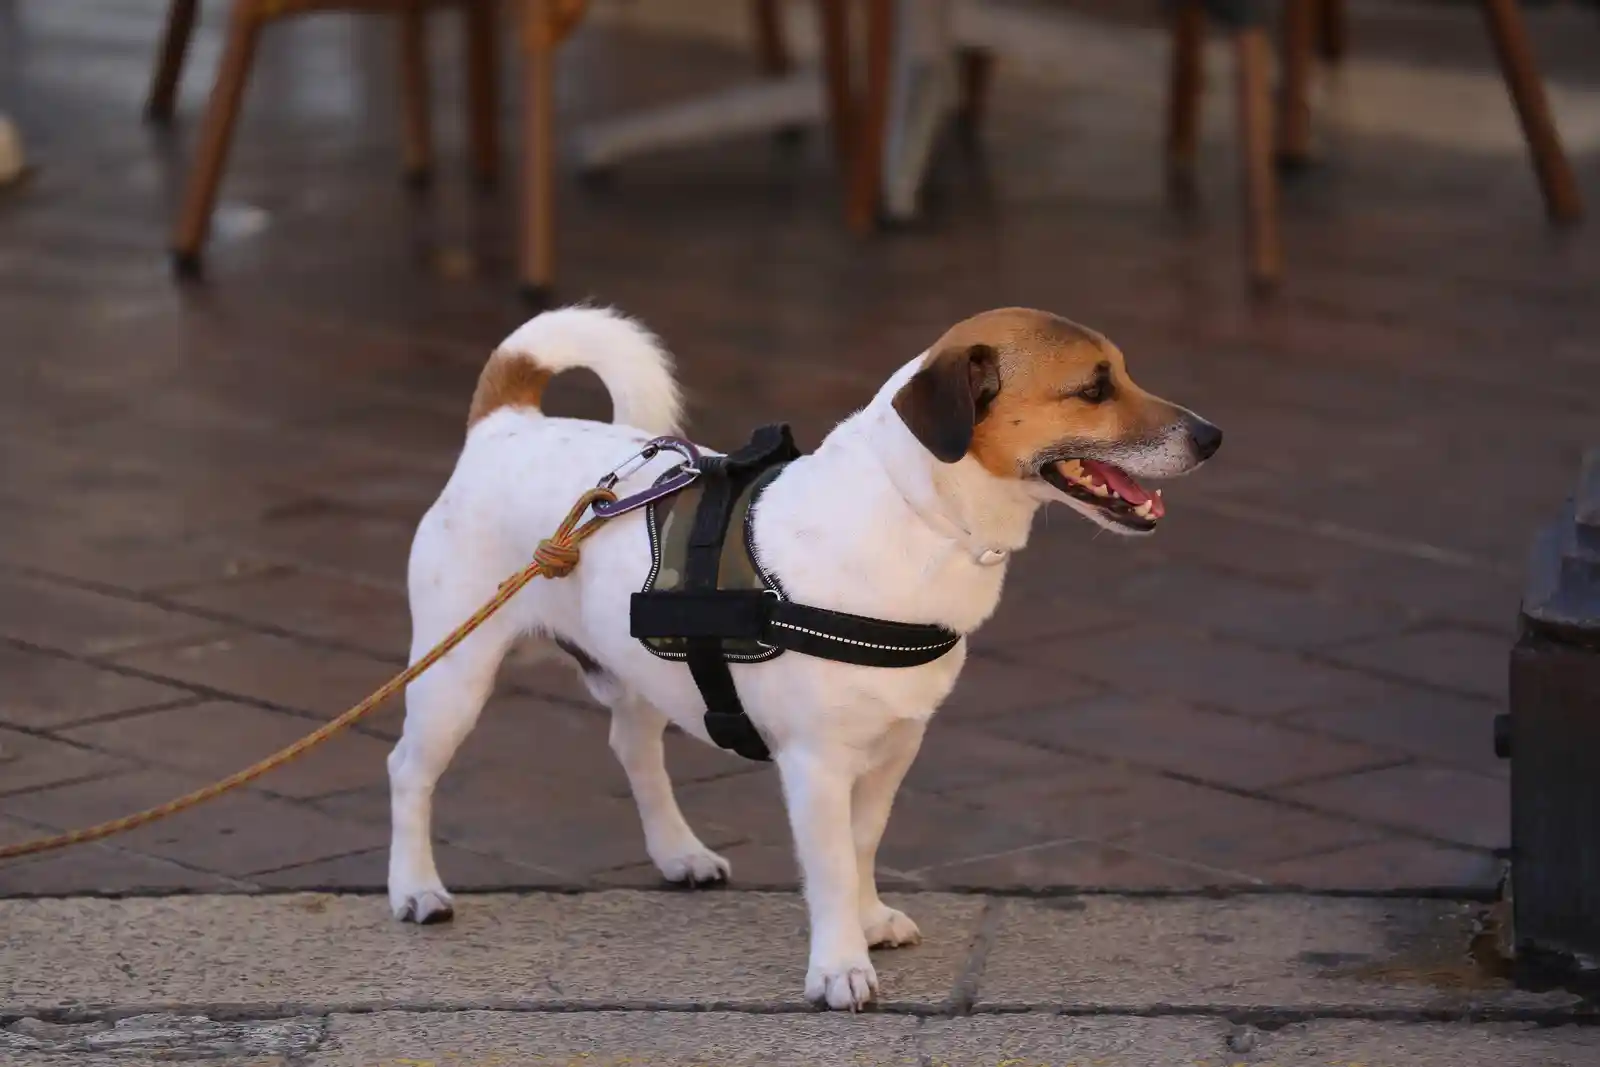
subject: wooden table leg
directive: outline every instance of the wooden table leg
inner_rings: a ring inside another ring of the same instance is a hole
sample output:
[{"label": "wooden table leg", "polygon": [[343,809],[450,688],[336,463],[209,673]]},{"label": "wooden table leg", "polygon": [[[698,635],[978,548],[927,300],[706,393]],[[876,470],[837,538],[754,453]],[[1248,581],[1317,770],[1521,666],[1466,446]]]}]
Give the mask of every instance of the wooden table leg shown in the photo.
[{"label": "wooden table leg", "polygon": [[172,239],[173,269],[182,277],[196,276],[200,268],[200,251],[206,237],[230,143],[264,19],[258,0],[233,0],[225,49],[203,122]]},{"label": "wooden table leg", "polygon": [[498,173],[500,149],[498,120],[499,108],[499,75],[496,24],[498,10],[494,0],[467,0],[463,10],[466,50],[468,123],[473,170],[478,180],[486,185],[494,181]]},{"label": "wooden table leg", "polygon": [[996,62],[994,52],[986,47],[962,47],[957,54],[960,88],[957,118],[963,136],[974,140],[981,130],[987,113]]},{"label": "wooden table leg", "polygon": [[173,113],[176,94],[181,78],[188,45],[191,40],[198,0],[172,0],[156,68],[145,109],[145,116],[149,121],[164,122],[169,121]]},{"label": "wooden table leg", "polygon": [[553,0],[523,0],[519,38],[522,44],[523,114],[522,176],[523,194],[520,245],[520,291],[527,300],[543,303],[549,299],[555,280],[554,245],[554,107],[556,47],[558,41]]},{"label": "wooden table leg", "polygon": [[1310,84],[1313,71],[1313,55],[1317,42],[1317,18],[1322,0],[1286,0],[1283,7],[1282,40],[1277,146],[1277,158],[1281,167],[1296,168],[1304,165],[1309,159],[1311,117],[1309,101]]},{"label": "wooden table leg", "polygon": [[1173,15],[1167,123],[1166,158],[1169,185],[1176,191],[1187,190],[1192,184],[1197,149],[1204,76],[1204,43],[1206,16],[1200,0],[1180,0]]},{"label": "wooden table leg", "polygon": [[1318,54],[1329,63],[1342,63],[1348,48],[1348,21],[1345,0],[1315,0],[1317,9],[1316,15],[1317,25],[1316,37]]},{"label": "wooden table leg", "polygon": [[756,32],[758,54],[763,72],[772,77],[780,77],[791,72],[793,63],[783,25],[781,0],[750,0]]},{"label": "wooden table leg", "polygon": [[883,164],[892,74],[896,0],[867,0],[865,89],[856,127],[850,178],[847,189],[847,223],[850,230],[859,235],[870,233],[876,226],[883,181]]},{"label": "wooden table leg", "polygon": [[1235,32],[1238,122],[1242,160],[1247,245],[1251,280],[1260,290],[1275,286],[1282,275],[1282,259],[1277,178],[1273,162],[1272,112],[1269,76],[1272,63],[1271,46],[1265,28],[1247,28]]},{"label": "wooden table leg", "polygon": [[1517,0],[1483,0],[1486,19],[1507,86],[1519,117],[1550,217],[1560,223],[1575,223],[1584,216],[1581,196],[1549,108],[1547,97],[1532,52]]},{"label": "wooden table leg", "polygon": [[406,0],[399,14],[399,54],[401,73],[404,128],[404,173],[407,184],[415,188],[425,188],[431,179],[432,161],[432,141],[428,60],[426,44],[426,4],[421,0]]},{"label": "wooden table leg", "polygon": [[851,75],[851,46],[847,0],[818,0],[822,52],[829,117],[838,165],[846,178],[845,186],[848,190],[856,148],[855,127],[856,116]]}]

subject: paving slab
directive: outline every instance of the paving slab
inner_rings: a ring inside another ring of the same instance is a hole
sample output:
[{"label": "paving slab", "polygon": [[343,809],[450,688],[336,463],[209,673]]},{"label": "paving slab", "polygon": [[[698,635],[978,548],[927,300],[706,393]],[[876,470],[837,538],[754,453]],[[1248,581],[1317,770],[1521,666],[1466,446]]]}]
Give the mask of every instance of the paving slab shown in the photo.
[{"label": "paving slab", "polygon": [[0,695],[0,722],[13,726],[39,730],[51,729],[134,709],[166,705],[185,699],[190,694],[180,689],[91,667],[70,660],[10,647],[0,647],[0,674],[8,680],[4,693]]},{"label": "paving slab", "polygon": [[[9,862],[0,867],[0,891],[17,896],[62,895],[68,893],[139,893],[191,891],[224,892],[241,888],[245,883],[216,874],[193,870],[174,861],[128,851],[113,842],[97,842]],[[0,816],[0,844],[7,845],[33,839],[49,831]]]},{"label": "paving slab", "polygon": [[[393,921],[384,897],[343,895],[205,896],[113,900],[64,898],[0,901],[0,944],[8,964],[0,981],[0,1015],[59,1010],[179,1011],[223,1007],[234,1013],[284,1012],[289,1004],[325,1010],[357,1008],[735,1006],[790,1008],[800,1006],[806,960],[805,911],[793,894],[632,892],[460,896],[454,923],[423,928]],[[886,1006],[937,1011],[951,1000],[985,906],[981,898],[919,894],[900,904],[924,927],[922,946],[877,955]]]},{"label": "paving slab", "polygon": [[916,1038],[919,1020],[910,1016],[811,1014],[755,1015],[739,1013],[613,1012],[554,1015],[471,1012],[452,1015],[384,1013],[358,1016],[333,1016],[325,1042],[307,1060],[307,1067],[389,1067],[426,1063],[440,1067],[623,1067],[667,1067],[817,1067],[822,1064],[916,1067],[920,1063]]},{"label": "paving slab", "polygon": [[154,1067],[181,1059],[229,1067],[773,1067],[839,1064],[863,1067],[1377,1067],[1592,1067],[1600,1053],[1600,1028],[1519,1023],[1451,1024],[1363,1020],[1317,1020],[1262,1029],[1214,1017],[1071,1016],[1038,1012],[933,1020],[901,1015],[754,1014],[734,1012],[599,1012],[567,1013],[464,1011],[460,1012],[382,1012],[265,1020],[217,1021],[202,1016],[144,1015],[107,1022],[59,1025],[26,1020],[0,1031],[0,1067]]},{"label": "paving slab", "polygon": [[1551,1010],[1573,1005],[1578,1000],[1568,994],[1515,991],[1494,970],[1492,962],[1470,956],[1484,906],[1454,901],[1269,895],[1226,899],[1089,897],[1005,902],[979,987],[978,1008],[989,1010],[1051,1006],[1111,1012],[1136,1011],[1153,1005],[1184,1011],[1258,1009],[1325,1012],[1410,1011],[1453,1014]]},{"label": "paving slab", "polygon": [[[736,1009],[762,1012],[804,1010],[799,988],[805,960],[805,913],[796,894],[733,892],[618,892],[461,895],[455,922],[425,929],[392,922],[383,897],[304,893],[111,899],[69,898],[0,901],[0,943],[8,965],[0,987],[0,1016],[50,1013],[55,1018],[168,1011],[243,1016],[358,1010]],[[1564,992],[1531,993],[1511,988],[1496,960],[1473,957],[1481,906],[1450,901],[1271,895],[1255,897],[1085,897],[1035,901],[911,892],[895,899],[923,926],[923,946],[876,955],[888,1010],[918,1013],[1042,1010],[1097,1014],[1176,1012],[1557,1019],[1583,1014],[1581,1000]]]},{"label": "paving slab", "polygon": [[0,1067],[20,1067],[54,1063],[135,1065],[169,1063],[176,1059],[248,1064],[254,1067],[299,1061],[322,1041],[328,1025],[327,1019],[311,1016],[282,1019],[221,1021],[198,1015],[154,1013],[93,1022],[59,1024],[24,1018],[0,1030]]},{"label": "paving slab", "polygon": [[926,1021],[918,1037],[926,1067],[1257,1067],[1591,1067],[1600,1060],[1600,1030],[1573,1026],[1541,1029],[1527,1024],[1423,1024],[1392,1021],[1322,1020],[1266,1031],[1235,1025],[1222,1018],[1069,1017],[1029,1014]]}]

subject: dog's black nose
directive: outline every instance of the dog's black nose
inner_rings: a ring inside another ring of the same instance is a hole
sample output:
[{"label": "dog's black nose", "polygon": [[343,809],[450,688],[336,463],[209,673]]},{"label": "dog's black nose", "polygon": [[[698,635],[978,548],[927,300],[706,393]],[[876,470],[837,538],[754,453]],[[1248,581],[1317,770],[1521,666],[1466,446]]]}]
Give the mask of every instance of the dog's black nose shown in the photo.
[{"label": "dog's black nose", "polygon": [[1218,450],[1222,442],[1223,434],[1217,426],[1203,420],[1196,420],[1190,427],[1189,432],[1196,456],[1200,461],[1209,460]]}]

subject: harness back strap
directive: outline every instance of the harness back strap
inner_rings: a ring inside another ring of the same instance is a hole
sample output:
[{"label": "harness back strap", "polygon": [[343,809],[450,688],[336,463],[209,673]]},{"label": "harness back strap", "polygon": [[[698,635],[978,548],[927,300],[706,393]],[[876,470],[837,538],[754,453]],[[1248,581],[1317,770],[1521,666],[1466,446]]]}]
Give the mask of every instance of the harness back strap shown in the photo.
[{"label": "harness back strap", "polygon": [[[701,461],[705,489],[691,529],[684,573],[684,587],[686,594],[716,597],[722,551],[734,502],[749,482],[769,467],[792,460],[800,455],[787,426],[772,426],[760,428],[745,447],[726,457],[708,457]],[[771,760],[769,748],[743,709],[717,634],[686,635],[687,666],[708,707],[703,721],[714,744],[756,761]]]}]

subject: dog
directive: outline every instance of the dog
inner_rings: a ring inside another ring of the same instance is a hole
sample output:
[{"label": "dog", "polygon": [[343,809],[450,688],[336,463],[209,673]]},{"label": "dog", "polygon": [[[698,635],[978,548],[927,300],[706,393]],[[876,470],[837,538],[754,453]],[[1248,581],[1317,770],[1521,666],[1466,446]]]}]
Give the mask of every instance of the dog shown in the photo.
[{"label": "dog", "polygon": [[[1216,425],[1135,385],[1120,351],[1102,335],[1050,313],[1011,307],[969,317],[894,373],[865,407],[837,424],[817,449],[786,466],[758,500],[751,517],[755,555],[798,603],[896,621],[940,625],[964,637],[948,654],[919,667],[886,670],[794,654],[730,668],[744,706],[768,742],[780,776],[803,882],[811,934],[804,995],[828,1008],[856,1010],[873,1001],[879,986],[868,948],[915,944],[918,925],[878,897],[874,858],[896,794],[933,714],[953,688],[966,656],[966,640],[996,609],[1008,559],[1026,544],[1036,511],[1060,503],[1114,534],[1152,533],[1166,511],[1163,499],[1136,480],[1184,475],[1215,454],[1223,437]],[[580,307],[541,313],[510,335],[486,362],[472,399],[465,443],[452,476],[417,528],[407,569],[415,661],[489,598],[503,579],[523,567],[577,498],[654,437],[678,433],[682,403],[667,350],[646,328],[610,310]],[[642,519],[631,514],[601,527],[582,547],[582,563],[565,579],[535,582],[407,690],[404,734],[388,758],[392,804],[389,898],[395,918],[422,923],[449,919],[454,907],[434,865],[430,829],[433,788],[489,697],[499,665],[513,643],[526,638],[559,647],[577,662],[590,693],[611,711],[610,741],[636,799],[648,855],[667,881],[697,885],[724,880],[730,864],[699,841],[678,807],[664,763],[663,734],[669,722],[705,741],[704,702],[686,666],[654,656],[629,634],[629,597],[644,585],[652,560]],[[538,406],[553,375],[580,366],[597,374],[613,400],[612,424],[545,416]],[[650,484],[643,471],[617,488],[623,494]]]}]

